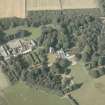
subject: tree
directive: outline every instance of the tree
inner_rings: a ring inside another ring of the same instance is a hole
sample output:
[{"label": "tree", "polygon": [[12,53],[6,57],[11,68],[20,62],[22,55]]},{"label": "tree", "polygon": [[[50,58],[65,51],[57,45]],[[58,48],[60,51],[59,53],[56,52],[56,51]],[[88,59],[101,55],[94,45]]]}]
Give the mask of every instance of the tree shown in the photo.
[{"label": "tree", "polygon": [[99,54],[98,53],[94,53],[92,56],[92,61],[91,59],[92,63],[92,67],[97,67],[98,65],[99,58]]},{"label": "tree", "polygon": [[91,60],[92,52],[91,47],[88,45],[86,45],[83,52],[82,57],[82,58],[84,62],[87,62]]},{"label": "tree", "polygon": [[57,59],[55,63],[51,66],[51,71],[55,74],[59,74],[70,73],[70,69],[67,69],[69,68],[67,67],[71,65],[71,61],[70,63],[67,59]]},{"label": "tree", "polygon": [[97,68],[93,69],[89,71],[90,76],[92,76],[94,78],[98,78],[100,75],[97,69]]},{"label": "tree", "polygon": [[50,69],[52,73],[56,74],[60,74],[64,73],[63,69],[61,69],[58,63],[54,63],[51,67]]},{"label": "tree", "polygon": [[98,65],[102,65],[100,66],[105,65],[105,56],[101,56],[100,58],[99,56]]},{"label": "tree", "polygon": [[62,44],[63,42],[63,47],[62,45],[63,49],[67,49],[70,48],[70,41],[67,35],[64,35],[63,40]]},{"label": "tree", "polygon": [[65,73],[66,75],[70,74],[71,70],[72,69],[68,68],[66,70],[65,68]]},{"label": "tree", "polygon": [[84,62],[89,62],[90,60],[90,55],[86,52],[85,51],[82,55],[82,58]]},{"label": "tree", "polygon": [[[104,34],[100,34],[102,35],[98,37],[98,49],[99,53],[103,53],[103,52],[105,49],[105,33],[102,33]],[[105,28],[104,27],[104,29],[105,29]]]},{"label": "tree", "polygon": [[15,59],[20,63],[21,68],[23,69],[27,69],[29,67],[29,63],[27,61],[24,57],[23,55],[17,55],[19,56]]},{"label": "tree", "polygon": [[103,15],[105,15],[105,0],[97,0],[99,7]]},{"label": "tree", "polygon": [[58,61],[60,67],[63,69],[64,69],[71,65],[71,62],[66,59],[59,59],[59,63]]},{"label": "tree", "polygon": [[6,33],[5,33],[2,31],[0,31],[0,44],[2,44],[6,42],[7,41],[6,38]]},{"label": "tree", "polygon": [[84,52],[91,56],[92,52],[92,50],[90,46],[88,45],[86,45],[84,49]]}]

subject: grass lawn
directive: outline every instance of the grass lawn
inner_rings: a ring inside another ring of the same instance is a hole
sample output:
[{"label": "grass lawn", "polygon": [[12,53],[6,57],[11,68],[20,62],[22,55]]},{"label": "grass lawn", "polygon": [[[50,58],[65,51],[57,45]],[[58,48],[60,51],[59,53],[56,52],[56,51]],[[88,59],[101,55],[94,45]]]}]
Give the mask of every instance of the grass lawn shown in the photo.
[{"label": "grass lawn", "polygon": [[29,87],[24,84],[25,83],[20,82],[20,83],[15,84],[17,85],[12,86],[7,89],[6,89],[4,93],[5,93],[5,98],[7,99],[8,103],[8,105],[70,105],[70,104],[69,100],[65,99],[62,99],[54,94],[50,93],[51,92],[47,93],[43,91],[34,89]]},{"label": "grass lawn", "polygon": [[27,27],[19,26],[15,28],[11,28],[5,31],[8,35],[13,34],[14,34],[19,30],[26,30],[32,33],[29,37],[26,37],[26,39],[34,39],[41,35],[41,28],[39,26],[38,28],[32,27]]}]

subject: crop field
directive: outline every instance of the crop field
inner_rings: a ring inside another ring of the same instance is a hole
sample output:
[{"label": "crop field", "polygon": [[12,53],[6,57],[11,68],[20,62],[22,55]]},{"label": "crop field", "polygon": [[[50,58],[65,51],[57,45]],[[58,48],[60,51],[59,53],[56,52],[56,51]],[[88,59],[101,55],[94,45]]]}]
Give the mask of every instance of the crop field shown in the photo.
[{"label": "crop field", "polygon": [[16,16],[19,17],[24,18],[25,14],[25,0],[0,0],[0,16],[1,18],[6,17],[12,17]]},{"label": "crop field", "polygon": [[[51,0],[53,1],[49,0],[28,0],[27,3],[28,4],[27,7],[28,10],[53,10],[60,9],[60,5],[59,0]],[[80,8],[78,9],[83,8],[97,8],[97,5],[96,0],[62,0],[62,5],[63,9],[77,9]]]},{"label": "crop field", "polygon": [[[26,0],[28,1],[22,0],[0,0],[0,16],[1,18],[6,17],[15,17],[13,16],[24,18],[26,14],[26,11],[35,10],[35,11],[38,10],[38,11],[41,10],[58,10],[60,9],[60,5],[59,0]],[[97,0],[62,0],[62,5],[63,9],[81,9],[92,8],[96,8],[98,7],[96,1]]]}]

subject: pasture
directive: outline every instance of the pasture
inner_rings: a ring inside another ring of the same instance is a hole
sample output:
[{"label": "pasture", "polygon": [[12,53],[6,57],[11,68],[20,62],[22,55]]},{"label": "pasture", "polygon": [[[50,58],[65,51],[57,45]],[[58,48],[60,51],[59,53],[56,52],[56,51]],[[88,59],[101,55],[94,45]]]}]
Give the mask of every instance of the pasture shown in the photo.
[{"label": "pasture", "polygon": [[66,99],[62,99],[54,94],[50,93],[50,92],[48,93],[41,90],[36,90],[35,88],[31,88],[25,85],[24,83],[20,82],[16,84],[17,85],[12,86],[5,90],[4,95],[5,93],[5,98],[7,99],[8,103],[8,105],[70,105],[70,102]]},{"label": "pasture", "polygon": [[73,75],[75,79],[73,80],[77,83],[83,83],[83,84],[80,89],[77,90],[72,92],[72,96],[75,97],[80,104],[81,105],[105,105],[105,81],[104,83],[105,79],[105,76],[103,76],[97,79],[92,79],[94,78],[90,77],[83,64],[83,62],[79,62],[77,65],[73,66],[72,67],[72,75]]}]

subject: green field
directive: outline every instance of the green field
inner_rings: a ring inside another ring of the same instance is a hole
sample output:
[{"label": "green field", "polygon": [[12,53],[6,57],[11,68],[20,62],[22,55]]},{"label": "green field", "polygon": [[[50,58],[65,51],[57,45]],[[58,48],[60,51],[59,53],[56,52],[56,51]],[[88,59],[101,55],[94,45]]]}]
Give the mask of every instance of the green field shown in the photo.
[{"label": "green field", "polygon": [[27,27],[19,26],[15,28],[11,28],[5,31],[8,35],[14,34],[19,30],[26,30],[32,33],[29,37],[25,37],[29,39],[34,39],[41,35],[41,27],[36,28],[34,27]]},{"label": "green field", "polygon": [[29,87],[24,84],[25,83],[20,82],[20,83],[15,84],[17,85],[12,86],[5,90],[5,97],[8,102],[8,105],[71,105],[69,101],[70,100],[65,99],[61,99],[61,98],[49,92],[50,93],[47,93],[43,91],[34,89]]},{"label": "green field", "polygon": [[72,67],[72,74],[74,77],[74,81],[77,83],[83,83],[82,87],[81,88],[77,90],[72,92],[72,96],[76,98],[75,99],[81,104],[79,105],[105,105],[105,76],[103,76],[97,79],[94,79],[91,77],[89,75],[83,64],[83,62],[79,62],[77,65],[73,66]]},{"label": "green field", "polygon": [[91,81],[92,78],[89,76],[88,72],[84,66],[83,62],[81,61],[76,64],[77,65],[71,66],[72,72],[71,74],[75,77],[74,78],[75,82],[79,83],[83,83],[84,84]]}]

